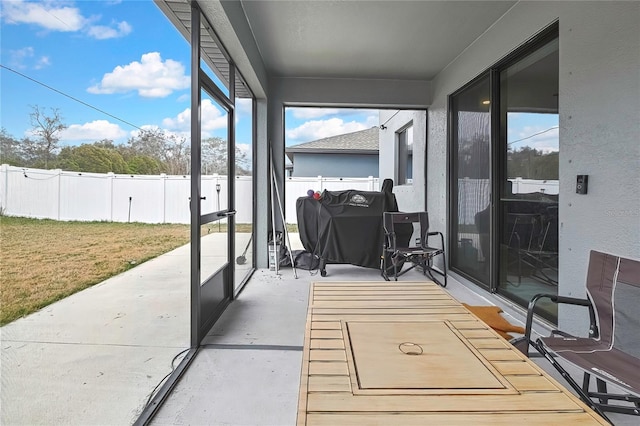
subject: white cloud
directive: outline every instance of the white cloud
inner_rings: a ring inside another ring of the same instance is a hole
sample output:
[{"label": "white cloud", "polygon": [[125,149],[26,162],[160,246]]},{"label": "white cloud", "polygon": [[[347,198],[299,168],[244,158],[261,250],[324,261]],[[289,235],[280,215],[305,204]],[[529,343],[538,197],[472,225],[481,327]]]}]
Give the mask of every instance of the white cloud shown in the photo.
[{"label": "white cloud", "polygon": [[185,68],[180,62],[169,59],[163,62],[159,52],[151,52],[142,55],[140,62],[135,61],[123,66],[118,66],[111,72],[104,75],[100,83],[88,88],[88,93],[99,94],[125,93],[136,90],[140,96],[149,98],[166,97],[176,90],[181,90],[189,87],[190,79],[185,73]]},{"label": "white cloud", "polygon": [[204,99],[201,104],[201,125],[204,137],[209,136],[209,133],[215,130],[227,128],[228,122],[228,118],[226,112],[224,114],[208,99]]},{"label": "white cloud", "polygon": [[50,58],[46,56],[43,56],[39,58],[34,66],[35,69],[41,69],[47,67],[52,64],[51,63]]},{"label": "white cloud", "polygon": [[246,161],[245,166],[248,166],[249,169],[251,169],[252,159],[252,151],[251,146],[250,144],[240,143],[236,143],[236,147],[243,153],[246,155]]},{"label": "white cloud", "polygon": [[49,57],[45,56],[36,57],[35,50],[33,47],[29,46],[21,49],[13,50],[9,50],[9,62],[14,68],[21,69],[29,69],[27,68],[40,69],[45,68],[51,64]]},{"label": "white cloud", "polygon": [[174,118],[167,118],[163,119],[162,124],[165,128],[180,130],[186,130],[190,128],[191,109],[187,108],[181,112]]},{"label": "white cloud", "polygon": [[327,120],[314,120],[306,122],[299,126],[286,132],[287,138],[294,141],[304,142],[333,136],[341,134],[353,132],[366,129],[370,127],[363,123],[354,121],[346,122],[339,118],[332,118]]},{"label": "white cloud", "polygon": [[57,2],[49,0],[38,2],[29,2],[21,0],[2,1],[3,10],[2,17],[7,24],[29,24],[39,26],[49,31],[72,32],[84,32],[91,37],[101,40],[127,36],[132,30],[131,25],[125,21],[114,23],[110,26],[102,25],[92,25],[95,21],[100,20],[100,16],[84,17],[79,8],[74,6],[72,2]]},{"label": "white cloud", "polygon": [[372,112],[370,111],[369,110],[370,114],[366,116],[365,121],[365,125],[368,129],[369,128],[380,125],[379,114],[377,110]]},{"label": "white cloud", "polygon": [[251,98],[237,98],[235,102],[237,115],[241,114],[246,115],[248,115],[252,113],[252,109],[253,101]]},{"label": "white cloud", "polygon": [[90,36],[96,39],[100,40],[123,37],[131,33],[132,29],[131,25],[124,21],[122,22],[115,24],[114,27],[98,25],[90,27],[87,32]]},{"label": "white cloud", "polygon": [[[203,136],[207,138],[212,131],[225,128],[227,125],[227,115],[222,113],[212,102],[210,99],[203,99],[201,105],[201,123]],[[187,108],[181,112],[174,118],[166,118],[162,121],[162,125],[167,128],[172,130],[185,132],[190,130],[191,120],[191,108]]]},{"label": "white cloud", "polygon": [[87,24],[88,20],[83,16],[78,8],[64,5],[59,2],[46,1],[40,2],[28,2],[20,0],[14,1],[3,1],[2,4],[3,9],[2,16],[5,22],[12,24],[31,24],[38,25],[48,30],[55,31],[70,32],[79,31]]},{"label": "white cloud", "polygon": [[60,133],[60,139],[64,141],[96,141],[106,139],[116,140],[124,137],[128,134],[118,125],[105,120],[96,120],[83,124],[73,124]]}]

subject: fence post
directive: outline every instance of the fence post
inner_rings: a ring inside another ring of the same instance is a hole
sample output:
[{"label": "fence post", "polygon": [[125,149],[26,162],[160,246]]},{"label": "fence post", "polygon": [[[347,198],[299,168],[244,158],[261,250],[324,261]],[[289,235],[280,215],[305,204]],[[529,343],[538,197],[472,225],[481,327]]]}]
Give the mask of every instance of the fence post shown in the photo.
[{"label": "fence post", "polygon": [[162,204],[163,208],[162,217],[162,224],[166,223],[166,207],[167,209],[166,202],[166,182],[167,176],[165,173],[161,173],[160,177],[160,181],[162,186]]},{"label": "fence post", "polygon": [[2,213],[8,213],[8,190],[9,186],[8,179],[9,164],[3,164],[0,166],[2,171],[4,182],[4,189],[0,197],[0,209]]},{"label": "fence post", "polygon": [[55,173],[56,172],[58,177],[57,180],[57,207],[56,220],[60,221],[61,219],[61,180],[62,170],[60,169],[55,169]]},{"label": "fence post", "polygon": [[108,188],[108,193],[109,201],[108,199],[109,211],[109,216],[108,220],[113,223],[113,181],[116,175],[112,172],[108,172],[107,175],[108,183],[109,181]]}]

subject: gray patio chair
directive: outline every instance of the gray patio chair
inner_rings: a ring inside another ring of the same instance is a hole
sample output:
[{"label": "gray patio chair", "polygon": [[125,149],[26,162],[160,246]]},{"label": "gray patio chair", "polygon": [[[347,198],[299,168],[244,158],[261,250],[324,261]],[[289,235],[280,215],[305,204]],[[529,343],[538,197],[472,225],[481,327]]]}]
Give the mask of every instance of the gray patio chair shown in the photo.
[{"label": "gray patio chair", "polygon": [[[443,234],[439,232],[429,232],[429,221],[427,212],[415,212],[411,213],[399,212],[383,212],[383,224],[385,236],[384,242],[381,269],[383,278],[389,282],[391,275],[397,281],[398,277],[417,267],[422,269],[423,273],[428,276],[435,282],[443,287],[447,285],[446,263]],[[436,256],[442,256],[443,266],[442,270],[433,267],[433,261]],[[439,246],[431,245],[429,240],[439,236]],[[405,262],[412,265],[402,271]],[[413,232],[416,232],[417,238],[412,241]],[[434,273],[443,279],[436,278]]]},{"label": "gray patio chair", "polygon": [[[588,405],[600,412],[607,411],[640,416],[640,308],[640,261],[620,257],[591,250],[587,276],[587,299],[580,299],[547,294],[537,294],[529,304],[524,337],[515,341],[515,346],[528,356],[529,343],[552,364]],[[587,337],[578,337],[555,329],[550,336],[531,341],[532,321],[536,303],[545,297],[555,303],[563,303],[588,307],[590,316],[590,325]],[[564,359],[584,371],[582,387],[578,385],[556,359]],[[621,388],[623,392],[610,392],[607,388],[608,383]],[[596,378],[596,392],[589,391],[591,376]],[[621,405],[619,401],[626,401],[627,405]]]}]

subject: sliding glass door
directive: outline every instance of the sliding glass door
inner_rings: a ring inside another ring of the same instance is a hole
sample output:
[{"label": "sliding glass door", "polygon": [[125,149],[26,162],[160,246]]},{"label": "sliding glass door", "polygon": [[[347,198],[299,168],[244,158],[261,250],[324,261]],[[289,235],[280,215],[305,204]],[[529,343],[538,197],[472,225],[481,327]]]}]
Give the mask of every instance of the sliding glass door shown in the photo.
[{"label": "sliding glass door", "polygon": [[[488,290],[499,293],[523,306],[537,293],[557,293],[558,276],[559,143],[558,92],[559,66],[557,24],[533,41],[450,96],[449,100],[450,170],[450,268]],[[554,304],[542,305],[541,314],[552,322],[558,321]]]},{"label": "sliding glass door", "polygon": [[490,246],[490,206],[491,184],[490,150],[491,130],[490,97],[490,80],[488,72],[450,97],[450,109],[453,113],[450,129],[452,140],[450,156],[453,160],[450,187],[454,196],[451,206],[451,263],[461,273],[471,278],[479,284],[488,288],[490,284],[491,251]]}]

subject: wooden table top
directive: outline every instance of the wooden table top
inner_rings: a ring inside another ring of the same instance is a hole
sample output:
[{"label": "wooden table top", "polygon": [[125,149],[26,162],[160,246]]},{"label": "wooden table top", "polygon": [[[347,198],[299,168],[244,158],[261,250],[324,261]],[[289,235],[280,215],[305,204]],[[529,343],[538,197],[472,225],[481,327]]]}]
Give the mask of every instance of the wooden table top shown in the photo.
[{"label": "wooden table top", "polygon": [[476,317],[440,287],[431,282],[322,282],[312,284],[306,328],[297,421],[298,425],[468,425],[490,425],[609,424]]}]

